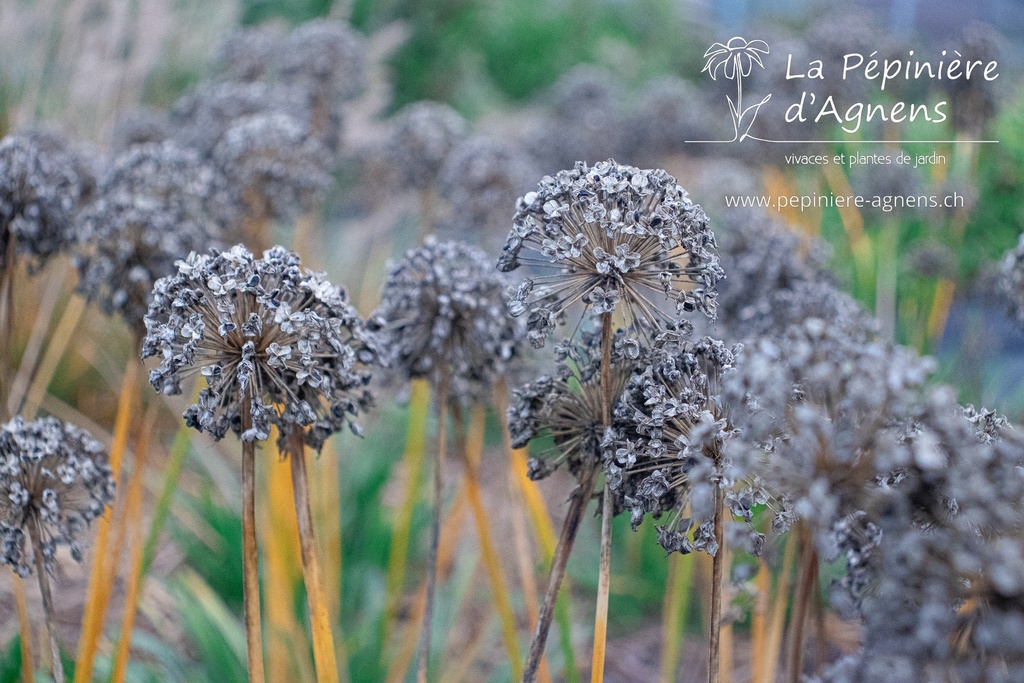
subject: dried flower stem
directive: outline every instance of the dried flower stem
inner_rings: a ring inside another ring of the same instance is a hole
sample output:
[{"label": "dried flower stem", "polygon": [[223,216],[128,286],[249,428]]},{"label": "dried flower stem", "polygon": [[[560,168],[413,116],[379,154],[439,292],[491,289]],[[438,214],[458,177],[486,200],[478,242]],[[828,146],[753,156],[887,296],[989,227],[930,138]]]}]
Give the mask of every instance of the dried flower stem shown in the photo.
[{"label": "dried flower stem", "polygon": [[294,428],[288,436],[293,489],[308,605],[310,616],[314,655],[318,683],[338,683],[338,672],[333,637],[315,539],[311,508],[303,429]]},{"label": "dried flower stem", "polygon": [[413,380],[410,400],[405,452],[403,457],[406,485],[402,503],[395,520],[386,581],[381,660],[385,661],[392,627],[395,618],[398,602],[404,582],[413,511],[418,500],[419,482],[422,470],[430,402],[430,388],[426,380]]},{"label": "dried flower stem", "polygon": [[525,667],[522,683],[534,683],[550,628],[560,587],[565,574],[567,562],[585,509],[591,497],[598,468],[594,467],[584,474],[583,480],[572,493],[567,512],[554,553],[548,584],[541,605],[537,625]]},{"label": "dried flower stem", "polygon": [[65,677],[60,651],[60,646],[55,621],[54,608],[50,585],[42,548],[41,534],[38,519],[32,519],[28,525],[35,557],[36,571],[43,604],[44,618],[50,645],[52,670],[55,683],[64,683]]},{"label": "dried flower stem", "polygon": [[42,401],[68,346],[75,337],[75,331],[87,305],[85,298],[75,296],[69,300],[60,318],[40,363],[32,372],[28,388],[22,400],[20,412],[27,415],[35,414]]},{"label": "dried flower stem", "polygon": [[763,559],[759,557],[758,564],[758,571],[755,577],[756,595],[751,616],[751,644],[752,648],[751,669],[751,683],[761,683],[766,664],[764,660],[768,630],[767,614],[768,614],[771,583],[771,578],[769,570]]},{"label": "dried flower stem", "polygon": [[723,570],[726,559],[725,542],[723,530],[724,520],[724,492],[720,485],[716,485],[714,523],[714,533],[718,548],[713,558],[712,567],[711,608],[711,618],[709,642],[709,683],[719,683],[720,679],[719,672],[721,649],[721,630],[723,579]]},{"label": "dried flower stem", "polygon": [[693,554],[683,555],[674,552],[669,558],[668,588],[664,597],[662,628],[663,632],[659,683],[676,683],[677,673],[685,630],[686,616],[688,612],[694,567]]},{"label": "dried flower stem", "polygon": [[426,598],[420,655],[417,676],[418,683],[425,683],[428,679],[428,669],[435,595],[438,570],[437,566],[443,482],[442,477],[442,468],[447,449],[448,393],[448,373],[442,368],[437,384],[436,401],[438,416],[438,434],[433,476],[433,503],[426,583]]},{"label": "dried flower stem", "polygon": [[[404,683],[408,669],[414,656],[423,621],[426,599],[426,580],[424,579],[417,590],[413,603],[414,607],[397,653],[388,667],[385,679],[386,683]],[[459,492],[447,514],[441,531],[437,562],[440,574],[446,574],[450,569],[463,525],[466,509],[466,498]]]},{"label": "dried flower stem", "polygon": [[[88,584],[81,634],[77,651],[75,671],[77,680],[88,681],[92,680],[93,661],[102,630],[112,582],[111,575],[116,569],[116,561],[108,549],[112,514],[105,514],[98,521],[93,550],[93,559]],[[123,456],[127,448],[127,438],[133,410],[137,401],[139,390],[138,374],[141,364],[137,362],[129,362],[125,369],[115,418],[113,439],[109,459],[109,463],[115,482],[119,477]]]},{"label": "dried flower stem", "polygon": [[[464,472],[464,485],[474,519],[483,562],[491,587],[492,595],[501,626],[503,639],[509,657],[513,681],[522,676],[522,663],[516,627],[516,618],[509,599],[509,592],[491,534],[481,496],[476,463],[472,462],[469,456],[464,429],[464,421],[461,408],[456,402],[451,406],[456,439],[459,443],[459,451],[463,458]],[[482,433],[486,414],[481,405],[475,405],[472,410],[470,429]]]},{"label": "dried flower stem", "polygon": [[[599,683],[603,681],[607,632],[608,607],[610,587],[612,529],[611,522],[614,511],[610,486],[605,481],[603,493],[600,559],[591,677],[592,683]],[[611,350],[612,342],[612,321],[610,312],[604,312],[601,317],[602,328],[600,373],[602,406],[602,421],[605,428],[612,424]]]},{"label": "dried flower stem", "polygon": [[795,538],[788,538],[783,556],[782,568],[778,578],[771,608],[771,615],[768,630],[764,658],[764,666],[761,679],[752,683],[774,683],[779,662],[779,654],[781,649],[786,610],[792,585],[792,572],[795,561],[797,544]]},{"label": "dried flower stem", "polygon": [[787,652],[787,680],[791,683],[799,683],[803,670],[803,659],[806,625],[811,594],[817,583],[818,558],[811,533],[803,527],[800,531],[800,556],[798,584],[792,612],[792,619]]},{"label": "dried flower stem", "polygon": [[[260,594],[255,508],[256,486],[255,440],[242,440],[242,519],[244,611],[246,631],[248,676],[250,683],[261,683],[265,681],[261,629]],[[252,402],[251,394],[247,391],[241,408],[242,433],[252,428],[251,406]]]},{"label": "dried flower stem", "polygon": [[26,596],[23,580],[11,568],[10,573],[12,584],[12,590],[18,618],[21,638],[20,647],[22,659],[21,668],[21,677],[22,683],[33,683],[34,679],[33,667],[32,636],[31,624],[28,616]]},{"label": "dried flower stem", "polygon": [[[141,567],[144,556],[144,544],[141,534],[141,524],[132,524],[134,536],[121,625],[120,637],[116,649],[110,683],[123,683],[125,679],[131,644],[133,627],[141,580]],[[135,522],[141,519],[145,469],[146,465],[149,438],[151,434],[156,416],[158,404],[154,403],[148,409],[137,439],[135,451],[135,463],[128,486],[124,515],[125,519]]]},{"label": "dried flower stem", "polygon": [[435,206],[435,191],[430,187],[420,190],[419,195],[420,225],[420,237],[421,239],[432,233],[433,230]]}]

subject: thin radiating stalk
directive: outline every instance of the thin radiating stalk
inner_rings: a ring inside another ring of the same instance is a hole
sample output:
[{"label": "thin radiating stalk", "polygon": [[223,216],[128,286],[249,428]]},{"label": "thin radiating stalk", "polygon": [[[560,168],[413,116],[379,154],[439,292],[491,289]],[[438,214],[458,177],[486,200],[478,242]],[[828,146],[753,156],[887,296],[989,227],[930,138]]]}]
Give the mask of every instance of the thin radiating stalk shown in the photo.
[{"label": "thin radiating stalk", "polygon": [[54,608],[48,574],[46,569],[38,520],[33,518],[28,525],[35,557],[36,571],[43,604],[44,619],[50,644],[52,671],[55,683],[64,683],[65,677],[60,652],[60,645],[56,628]]},{"label": "thin radiating stalk", "polygon": [[433,478],[433,504],[426,584],[426,598],[420,656],[417,675],[417,683],[427,683],[435,596],[438,570],[437,562],[443,489],[442,468],[447,450],[448,386],[447,372],[441,370],[436,397],[438,416],[438,445],[435,455]]},{"label": "thin radiating stalk", "polygon": [[597,467],[592,467],[583,475],[583,480],[572,493],[568,509],[555,550],[546,590],[540,609],[537,625],[523,674],[523,683],[533,683],[536,679],[537,672],[544,650],[551,624],[560,587],[565,574],[567,562],[579,528],[583,513],[590,499],[597,474]]},{"label": "thin radiating stalk", "polygon": [[406,485],[402,503],[397,516],[390,549],[385,590],[385,608],[383,622],[381,661],[385,660],[392,626],[395,619],[398,602],[404,583],[413,512],[418,498],[420,476],[422,471],[430,402],[430,389],[426,380],[413,380],[412,385],[405,451],[403,458],[406,480]]},{"label": "thin radiating stalk", "polygon": [[[116,566],[115,560],[107,553],[113,511],[102,516],[98,521],[82,625],[75,665],[76,681],[91,682],[95,654],[101,634],[112,581],[110,577]],[[139,386],[137,377],[140,366],[139,362],[131,362],[126,366],[115,417],[113,440],[109,458],[109,462],[114,480],[118,480],[126,447],[129,427],[133,410],[137,401]]]},{"label": "thin radiating stalk", "polygon": [[[607,633],[608,608],[610,589],[612,530],[611,521],[614,510],[611,491],[606,479],[603,491],[600,560],[592,661],[591,683],[599,683],[603,682]],[[602,421],[605,428],[611,427],[612,417],[611,356],[612,336],[612,322],[610,313],[602,313],[602,330],[600,375],[602,403]]]},{"label": "thin radiating stalk", "polygon": [[711,609],[709,647],[709,683],[720,683],[721,630],[723,579],[723,570],[726,559],[725,542],[723,530],[724,520],[724,492],[720,486],[716,485],[714,523],[714,532],[718,547],[712,563]]},{"label": "thin radiating stalk", "polygon": [[787,651],[787,680],[791,683],[799,683],[802,675],[806,625],[811,594],[817,583],[817,554],[811,534],[805,527],[800,533],[801,547],[797,590],[792,610],[792,620]]},{"label": "thin radiating stalk", "polygon": [[333,637],[314,532],[305,452],[304,433],[300,428],[295,428],[288,436],[294,498],[310,619],[315,663],[318,683],[338,683],[338,672]]},{"label": "thin radiating stalk", "polygon": [[[242,440],[242,518],[244,611],[247,651],[247,663],[249,683],[261,683],[265,681],[261,628],[260,593],[255,509],[256,481],[255,442]],[[247,392],[241,407],[241,428],[243,433],[252,428],[251,403],[251,395]]]},{"label": "thin radiating stalk", "polygon": [[[455,437],[459,444],[459,451],[462,455],[464,468],[464,485],[473,515],[483,562],[491,586],[492,598],[501,623],[502,635],[510,662],[513,680],[522,676],[522,663],[516,627],[516,618],[509,599],[508,587],[501,569],[501,564],[488,526],[486,512],[483,506],[479,481],[476,470],[477,465],[470,459],[466,445],[462,411],[457,403],[452,406]],[[472,423],[471,429],[483,432],[485,413],[481,406],[474,406],[471,419]]]}]

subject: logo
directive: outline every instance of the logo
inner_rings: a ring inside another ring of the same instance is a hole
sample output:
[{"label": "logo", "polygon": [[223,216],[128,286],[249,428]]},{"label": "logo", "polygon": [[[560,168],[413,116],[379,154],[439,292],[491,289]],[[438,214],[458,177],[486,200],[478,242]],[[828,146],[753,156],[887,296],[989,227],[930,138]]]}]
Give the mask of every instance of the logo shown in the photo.
[{"label": "logo", "polygon": [[764,65],[761,56],[769,54],[770,48],[764,40],[747,41],[742,37],[732,37],[726,44],[715,42],[704,54],[705,64],[701,72],[708,72],[712,80],[716,80],[720,71],[726,79],[736,81],[737,90],[735,103],[731,97],[727,96],[734,129],[734,136],[731,140],[722,142],[736,142],[747,138],[760,108],[771,99],[771,93],[764,97],[761,101],[744,108],[743,97],[743,79],[750,76],[754,64],[763,69]]}]

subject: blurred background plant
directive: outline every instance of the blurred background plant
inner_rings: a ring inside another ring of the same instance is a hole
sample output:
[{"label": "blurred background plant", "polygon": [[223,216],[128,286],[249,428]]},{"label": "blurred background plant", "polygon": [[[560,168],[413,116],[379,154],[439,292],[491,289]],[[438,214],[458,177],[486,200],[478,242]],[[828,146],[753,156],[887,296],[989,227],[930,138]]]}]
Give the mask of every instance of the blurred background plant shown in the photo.
[{"label": "blurred background plant", "polygon": [[[728,137],[714,84],[700,79],[701,56],[710,42],[744,31],[802,55],[853,47],[830,3],[813,1],[579,0],[291,0],[91,2],[13,0],[0,7],[0,135],[45,122],[69,135],[102,184],[151,142],[229,177],[240,217],[215,216],[222,245],[243,239],[253,250],[281,242],[344,285],[364,316],[376,309],[389,257],[400,257],[429,231],[478,244],[494,256],[510,225],[516,202],[541,177],[586,158],[666,168],[704,206],[719,237],[725,274],[719,324],[707,330],[732,342],[828,310],[846,312],[855,300],[877,318],[881,335],[938,358],[937,379],[954,384],[961,402],[993,406],[1017,423],[1024,410],[1024,335],[1003,309],[994,265],[1024,230],[1024,97],[1019,88],[1024,10],[1010,0],[978,5],[873,0],[856,3],[877,34],[908,44],[999,50],[1001,75],[991,92],[948,94],[974,102],[941,127],[901,126],[900,139],[995,139],[999,144],[883,145],[888,153],[941,154],[945,160],[898,174],[785,165],[778,150],[756,145],[686,145],[684,140]],[[76,278],[66,255],[57,252],[43,267],[21,259],[6,275],[15,294],[4,415],[41,410],[86,428],[125,465],[107,544],[86,544],[86,564],[56,563],[57,625],[63,643],[91,642],[92,681],[246,680],[239,484],[234,450],[177,426],[186,402],[138,388],[137,327],[101,315],[75,294]],[[341,681],[410,681],[422,612],[430,505],[424,456],[437,429],[426,385],[387,381],[363,436],[338,435],[310,465],[313,513]],[[631,533],[626,519],[615,518],[606,681],[699,680],[703,674],[711,563],[703,554],[665,557],[652,524]],[[469,417],[462,454],[444,466],[475,468],[522,642],[529,642],[536,605],[565,506],[568,474],[534,484],[525,480],[525,453],[507,448],[500,409]],[[474,537],[467,494],[461,484],[446,487],[437,552],[439,572],[431,654],[441,681],[508,681],[508,618],[492,608],[493,559]],[[314,680],[313,652],[288,465],[270,448],[260,452],[257,480],[267,676],[271,680]],[[734,557],[735,567],[759,567],[753,592],[737,589],[722,646],[723,680],[774,681],[797,551],[772,543],[762,560]],[[575,681],[586,675],[599,549],[597,525],[583,523],[556,613],[557,626],[539,679]],[[724,206],[725,194],[898,194],[897,187],[929,195],[957,191],[965,206],[948,211],[784,210],[770,219]],[[450,106],[453,133],[412,183],[407,158],[390,152],[403,107],[427,100]],[[0,589],[0,683],[26,678],[43,647],[39,629],[24,643],[6,570]],[[806,659],[815,668],[857,648],[858,626],[817,604]],[[95,547],[103,548],[109,607],[90,622],[94,637],[80,640]],[[303,71],[287,58],[308,43],[328,60]],[[896,130],[862,130],[862,138],[896,139]],[[836,144],[821,153],[863,152],[864,145]],[[842,573],[842,564],[824,564],[822,582]],[[40,614],[38,596],[28,590],[27,614]],[[968,18],[996,23],[1002,34],[967,23]],[[783,87],[753,80],[754,93]],[[755,293],[770,265],[774,281]],[[254,135],[269,125],[280,139]]]}]

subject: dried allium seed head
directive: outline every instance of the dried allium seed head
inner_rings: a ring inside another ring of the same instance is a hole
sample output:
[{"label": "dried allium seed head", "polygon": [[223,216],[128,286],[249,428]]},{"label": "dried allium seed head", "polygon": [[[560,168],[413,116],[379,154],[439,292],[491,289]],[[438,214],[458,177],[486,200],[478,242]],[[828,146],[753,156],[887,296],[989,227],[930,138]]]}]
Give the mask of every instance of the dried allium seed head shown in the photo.
[{"label": "dried allium seed head", "polygon": [[409,378],[427,377],[437,382],[441,370],[447,374],[452,396],[483,395],[493,380],[506,372],[522,339],[521,327],[507,313],[503,299],[506,282],[493,268],[487,254],[475,247],[458,242],[440,242],[431,236],[419,247],[408,251],[404,260],[391,264],[382,292],[382,304],[374,316],[378,323],[379,346],[387,353],[390,366],[398,368]]},{"label": "dried allium seed head", "polygon": [[69,247],[75,239],[75,216],[82,206],[92,199],[96,183],[95,174],[97,169],[76,150],[63,135],[46,129],[31,129],[6,137],[0,142],[0,273],[4,269],[8,246],[13,239],[16,254],[32,257],[33,266],[39,266],[48,258]]},{"label": "dried allium seed head", "polygon": [[280,33],[269,28],[260,27],[239,29],[226,36],[215,49],[213,60],[212,71],[220,81],[251,82],[264,80],[272,76],[275,63],[283,47],[284,38]]},{"label": "dried allium seed head", "polygon": [[[602,392],[600,379],[601,337],[599,333],[585,332],[573,340],[560,343],[557,348],[557,377],[543,376],[513,392],[507,415],[513,448],[521,448],[537,437],[550,436],[554,447],[539,457],[530,459],[528,473],[531,479],[543,479],[563,465],[581,482],[586,480],[588,472],[614,457],[615,443],[630,438],[634,433],[630,422],[614,409],[612,427],[606,430],[603,424]],[[611,356],[611,393],[613,405],[618,403],[643,354],[643,347],[620,330],[614,338]]]},{"label": "dried allium seed head", "polygon": [[774,328],[781,333],[792,321],[781,321],[775,303],[778,292],[792,292],[803,284],[828,279],[824,266],[827,256],[827,245],[819,240],[801,236],[764,212],[734,210],[725,214],[728,219],[716,233],[721,267],[729,275],[718,287],[718,321],[726,327],[729,338],[744,340],[767,334]]},{"label": "dried allium seed head", "polygon": [[359,95],[365,85],[366,75],[366,45],[363,36],[348,25],[333,20],[317,20],[302,24],[288,36],[279,54],[281,75],[288,81],[306,81],[321,95],[331,100],[342,101],[351,99]]},{"label": "dried allium seed head", "polygon": [[333,160],[327,150],[307,133],[303,125],[286,114],[276,113],[252,116],[240,119],[227,130],[213,153],[213,161],[223,172],[230,183],[241,195],[242,201],[248,211],[262,217],[286,219],[301,211],[311,208],[331,182],[330,168]]},{"label": "dried allium seed head", "polygon": [[1024,234],[1022,234],[1016,246],[1005,253],[1001,263],[997,283],[998,292],[1007,305],[1011,314],[1019,326],[1024,326]]},{"label": "dried allium seed head", "polygon": [[593,161],[613,157],[632,157],[630,146],[635,140],[627,134],[629,130],[622,104],[627,100],[622,83],[607,70],[591,65],[577,65],[561,76],[548,93],[551,113],[538,123],[537,128],[524,144],[540,162],[544,171],[568,167],[580,159]]},{"label": "dried allium seed head", "polygon": [[[634,531],[648,513],[658,518],[667,513],[669,519],[657,528],[659,541],[667,551],[687,553],[696,548],[714,555],[718,548],[714,533],[714,504],[716,488],[731,489],[736,483],[737,474],[726,456],[726,445],[736,432],[731,423],[729,406],[720,396],[721,382],[733,369],[738,348],[729,348],[720,341],[705,337],[693,343],[676,341],[656,346],[650,351],[642,371],[632,375],[617,414],[631,422],[636,439],[622,440],[605,466],[607,480],[631,512]],[[752,505],[765,502],[767,496],[757,483],[729,493],[728,500],[733,513],[752,524]],[[753,548],[759,549],[764,537],[751,530]],[[690,517],[683,518],[684,509],[690,509]]]},{"label": "dried allium seed head", "polygon": [[530,159],[514,147],[494,139],[482,136],[473,136],[456,145],[440,170],[440,191],[451,207],[451,229],[459,236],[484,244],[503,238],[507,232],[516,199],[531,187],[537,175]]},{"label": "dried allium seed head", "polygon": [[38,525],[46,570],[51,572],[57,545],[69,545],[74,559],[82,561],[81,537],[90,522],[101,515],[114,496],[115,483],[102,446],[85,431],[52,417],[46,417],[28,422],[19,416],[0,428],[0,564],[8,564],[24,578],[32,572],[32,557],[25,548],[31,525]]},{"label": "dried allium seed head", "polygon": [[[258,260],[240,244],[227,251],[195,255],[178,262],[178,272],[157,282],[146,323],[142,357],[160,356],[162,364],[150,373],[150,383],[162,394],[179,394],[184,380],[201,373],[208,386],[200,391],[198,403],[185,410],[186,424],[220,439],[231,429],[244,441],[267,440],[271,424],[277,425],[283,439],[295,429],[304,429],[307,444],[319,450],[326,438],[346,425],[359,434],[354,418],[373,401],[367,387],[370,377],[364,366],[375,361],[376,353],[365,334],[363,323],[342,290],[330,284],[321,273],[302,270],[298,256],[279,246],[269,250]],[[243,430],[242,410],[251,397],[251,428]]]},{"label": "dried allium seed head", "polygon": [[193,151],[181,149],[170,143],[138,147],[117,158],[101,184],[98,198],[80,217],[78,230],[83,252],[76,259],[80,274],[79,289],[86,297],[97,301],[104,312],[110,315],[117,313],[140,335],[154,283],[160,278],[173,273],[175,260],[192,251],[208,248],[235,219],[235,205],[224,178],[216,169],[202,162]]},{"label": "dried allium seed head", "polygon": [[[661,330],[686,326],[678,317],[695,310],[714,318],[717,281],[724,276],[718,262],[715,239],[703,210],[689,200],[687,193],[663,170],[642,170],[610,160],[590,167],[578,161],[574,169],[543,177],[536,190],[519,199],[513,227],[497,268],[508,272],[524,265],[542,274],[528,278],[510,295],[509,310],[515,317],[527,312],[530,343],[540,347],[572,305],[582,301],[588,314],[619,313],[633,331],[646,336],[648,327]],[[665,312],[662,303],[667,302],[671,310]]]},{"label": "dried allium seed head", "polygon": [[1024,668],[1019,642],[1019,629],[1024,616],[1024,549],[1019,537],[1024,518],[1024,440],[990,412],[959,408],[952,389],[940,388],[932,391],[913,414],[913,426],[896,452],[903,467],[880,491],[876,507],[881,539],[869,557],[867,567],[871,588],[863,600],[864,642],[862,651],[836,665],[823,679],[832,682],[860,683],[909,680],[901,674],[911,673],[910,679],[937,683],[950,680],[1018,680]]},{"label": "dried allium seed head", "polygon": [[173,140],[183,147],[194,149],[204,158],[210,156],[226,132],[242,118],[256,115],[285,113],[299,121],[306,122],[310,121],[309,94],[301,84],[282,84],[222,82],[203,84],[192,93],[178,100],[170,112],[171,123],[174,129]]},{"label": "dried allium seed head", "polygon": [[420,190],[433,188],[437,185],[441,168],[452,151],[468,134],[468,124],[458,113],[446,105],[433,102],[419,102],[407,106],[394,116],[390,135],[384,144],[383,155],[392,171],[397,184]]},{"label": "dried allium seed head", "polygon": [[909,419],[934,365],[909,350],[848,335],[844,329],[813,318],[792,327],[776,340],[766,338],[746,349],[736,371],[725,381],[726,400],[735,406],[746,402],[749,410],[733,410],[734,423],[742,430],[743,444],[757,447],[733,454],[734,462],[750,456],[751,460],[739,468],[761,477],[778,502],[776,527],[784,531],[796,516],[815,531],[820,551],[827,557],[836,554],[835,523],[864,508],[878,477],[886,475],[899,465],[893,455],[901,424]]},{"label": "dried allium seed head", "polygon": [[943,243],[935,239],[925,238],[914,245],[907,258],[909,271],[921,277],[937,279],[952,279],[957,276],[959,269],[959,259],[955,251]]},{"label": "dried allium seed head", "polygon": [[[950,79],[943,82],[950,96],[951,108],[951,120],[956,129],[979,133],[997,112],[998,92],[993,81],[975,75],[971,78]],[[1005,39],[998,29],[987,23],[975,21],[968,24],[961,33],[959,50],[957,55],[964,63],[980,61],[983,68],[991,62],[999,60],[1002,53]]]},{"label": "dried allium seed head", "polygon": [[168,139],[172,134],[169,117],[166,111],[152,107],[141,106],[121,114],[115,121],[111,134],[110,149],[117,156],[137,146],[153,143],[160,143]]},{"label": "dried allium seed head", "polygon": [[698,88],[684,80],[674,76],[663,76],[648,81],[639,94],[637,111],[631,115],[626,128],[637,137],[636,148],[643,158],[656,163],[667,155],[683,152],[688,146],[686,142],[717,139],[713,124],[717,119],[710,111],[707,98]]}]

